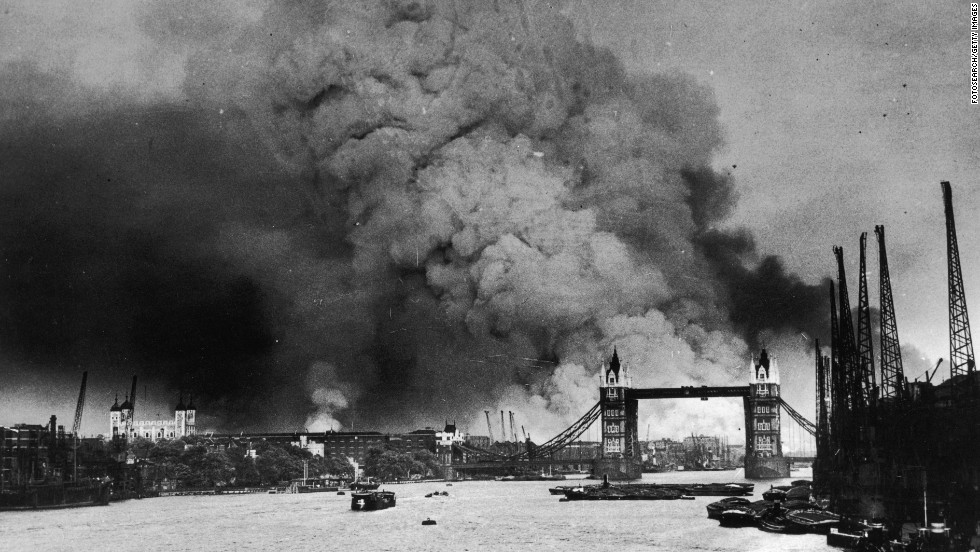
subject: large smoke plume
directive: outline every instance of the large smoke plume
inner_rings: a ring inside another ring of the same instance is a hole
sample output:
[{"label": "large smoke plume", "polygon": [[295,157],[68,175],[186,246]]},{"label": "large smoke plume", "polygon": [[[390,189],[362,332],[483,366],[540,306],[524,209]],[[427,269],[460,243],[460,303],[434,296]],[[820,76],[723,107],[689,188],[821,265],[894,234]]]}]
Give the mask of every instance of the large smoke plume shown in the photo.
[{"label": "large smoke plume", "polygon": [[[19,275],[0,289],[10,308],[7,356],[61,369],[115,358],[115,378],[141,365],[164,385],[194,392],[205,422],[217,429],[410,429],[451,419],[479,433],[484,410],[512,410],[538,442],[566,426],[595,403],[598,369],[616,346],[639,387],[743,383],[751,350],[765,343],[776,350],[784,376],[798,360],[810,375],[812,338],[819,337],[827,308],[825,287],[805,285],[774,258],[759,259],[750,235],[723,227],[737,199],[733,180],[709,167],[723,136],[711,91],[682,74],[628,75],[613,53],[581,39],[566,18],[546,3],[503,0],[298,2],[218,2],[200,14],[198,4],[181,1],[150,3],[141,20],[147,36],[189,56],[184,89],[191,107],[160,106],[66,114],[67,108],[39,123],[35,116],[17,119],[3,137],[28,159],[4,197],[24,202],[38,194],[37,182],[78,201],[67,219],[54,206],[4,221],[21,232],[2,242]],[[741,424],[740,404],[646,405],[658,435],[673,436],[711,426],[734,434]],[[43,147],[68,135],[74,146],[51,152]],[[255,134],[276,160],[275,168],[252,144]],[[32,88],[8,104],[38,95]]]},{"label": "large smoke plume", "polygon": [[338,299],[317,309],[325,327],[336,314],[356,309],[362,319],[339,340],[335,328],[326,328],[323,340],[338,340],[333,351],[310,367],[310,393],[319,409],[309,417],[310,430],[334,426],[336,416],[366,397],[389,417],[423,420],[458,415],[474,425],[483,407],[515,409],[539,432],[559,430],[593,401],[597,368],[615,345],[632,367],[636,385],[722,384],[740,378],[749,353],[743,335],[753,342],[762,329],[792,330],[794,307],[759,305],[773,284],[790,283],[777,291],[799,301],[807,286],[785,274],[776,261],[764,261],[761,276],[744,266],[755,259],[723,257],[717,244],[738,239],[712,228],[727,216],[736,198],[730,181],[707,167],[722,138],[711,92],[682,74],[629,76],[612,53],[577,39],[569,22],[544,3],[380,0],[360,3],[292,2],[270,8],[234,42],[198,54],[192,62],[187,90],[207,106],[243,109],[279,160],[308,183],[308,193],[324,218],[342,216],[349,253],[321,276],[322,292]]}]

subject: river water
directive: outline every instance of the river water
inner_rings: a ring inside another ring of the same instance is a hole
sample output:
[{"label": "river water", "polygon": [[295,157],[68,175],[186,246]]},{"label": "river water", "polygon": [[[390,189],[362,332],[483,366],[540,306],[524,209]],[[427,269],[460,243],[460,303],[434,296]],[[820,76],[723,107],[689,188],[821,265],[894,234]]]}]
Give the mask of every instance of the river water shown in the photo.
[{"label": "river water", "polygon": [[[702,497],[689,501],[561,502],[547,491],[555,482],[476,482],[402,484],[385,487],[397,493],[397,507],[380,512],[351,512],[349,496],[332,493],[166,497],[113,503],[109,506],[49,511],[0,513],[0,551],[224,551],[261,550],[370,552],[375,551],[618,551],[669,551],[692,550],[747,552],[830,551],[822,535],[772,535],[753,528],[723,528],[706,517],[705,506],[719,497]],[[644,482],[743,482],[740,470],[728,472],[679,472],[644,475]],[[756,499],[771,484],[786,484],[789,480],[756,482]],[[432,491],[448,491],[450,496],[425,498]],[[426,517],[437,521],[437,526],[421,526]],[[808,471],[795,473],[791,479],[809,478]]]}]

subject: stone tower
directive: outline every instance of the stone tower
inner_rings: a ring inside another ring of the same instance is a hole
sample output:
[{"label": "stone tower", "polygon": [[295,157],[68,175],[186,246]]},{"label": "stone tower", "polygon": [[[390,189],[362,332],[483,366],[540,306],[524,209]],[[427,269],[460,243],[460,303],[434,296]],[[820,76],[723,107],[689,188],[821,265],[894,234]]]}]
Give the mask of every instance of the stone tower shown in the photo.
[{"label": "stone tower", "polygon": [[191,398],[186,408],[185,415],[185,426],[183,436],[196,435],[196,409],[193,400],[193,395]]},{"label": "stone tower", "polygon": [[753,358],[750,364],[749,395],[745,400],[746,436],[746,453],[745,466],[747,478],[765,478],[790,477],[789,463],[782,455],[780,432],[780,384],[778,366],[775,358],[771,358],[764,348],[758,358]]},{"label": "stone tower", "polygon": [[175,437],[179,438],[186,435],[186,418],[187,408],[184,404],[182,394],[181,394],[177,405],[175,408]]},{"label": "stone tower", "polygon": [[134,412],[134,408],[127,395],[126,399],[120,407],[121,421],[123,437],[128,440],[133,438],[135,436],[134,431],[134,421],[133,416]]},{"label": "stone tower", "polygon": [[115,439],[120,437],[123,430],[122,409],[118,402],[118,396],[116,396],[114,403],[110,409],[110,430],[109,434],[110,438]]},{"label": "stone tower", "polygon": [[615,350],[608,366],[601,371],[600,398],[602,438],[600,447],[601,457],[596,460],[593,475],[597,477],[606,476],[612,480],[637,479],[643,476],[636,423],[637,415],[637,400],[628,397],[631,381],[626,367],[621,365],[617,351]]}]

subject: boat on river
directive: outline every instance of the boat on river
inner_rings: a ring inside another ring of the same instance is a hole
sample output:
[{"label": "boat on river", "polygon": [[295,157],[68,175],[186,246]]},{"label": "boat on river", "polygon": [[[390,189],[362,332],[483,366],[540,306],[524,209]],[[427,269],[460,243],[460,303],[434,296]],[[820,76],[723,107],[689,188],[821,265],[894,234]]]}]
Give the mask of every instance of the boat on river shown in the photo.
[{"label": "boat on river", "polygon": [[721,519],[721,513],[736,506],[742,506],[747,505],[751,502],[747,499],[742,497],[727,497],[719,501],[711,503],[706,506],[709,519]]},{"label": "boat on river", "polygon": [[680,491],[661,487],[642,487],[637,485],[620,487],[611,485],[609,486],[596,486],[573,488],[565,491],[565,496],[569,501],[590,500],[674,500],[682,498],[684,494]]},{"label": "boat on river", "polygon": [[395,506],[396,502],[395,493],[391,491],[383,491],[371,490],[369,491],[357,491],[351,493],[351,509],[369,511],[387,509]]},{"label": "boat on river", "polygon": [[788,511],[785,516],[788,522],[798,526],[805,532],[825,534],[829,533],[830,529],[838,526],[840,522],[840,516],[832,512],[816,508],[803,509]]}]

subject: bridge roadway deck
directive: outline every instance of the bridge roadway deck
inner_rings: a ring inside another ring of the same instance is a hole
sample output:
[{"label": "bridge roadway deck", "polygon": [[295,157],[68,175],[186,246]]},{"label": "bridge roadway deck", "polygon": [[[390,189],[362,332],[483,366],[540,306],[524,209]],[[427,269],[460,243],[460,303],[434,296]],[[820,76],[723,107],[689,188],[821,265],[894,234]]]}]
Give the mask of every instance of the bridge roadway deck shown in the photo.
[{"label": "bridge roadway deck", "polygon": [[490,461],[466,463],[456,463],[449,465],[454,469],[478,469],[493,468],[507,466],[531,466],[540,467],[556,465],[565,465],[590,463],[595,459],[592,457],[585,457],[578,459],[550,459],[546,458],[530,460],[510,460]]},{"label": "bridge roadway deck", "polygon": [[704,386],[698,387],[692,386],[685,386],[677,388],[627,388],[626,399],[664,399],[687,398],[700,398],[704,400],[717,397],[747,397],[750,393],[749,386],[712,387]]}]

